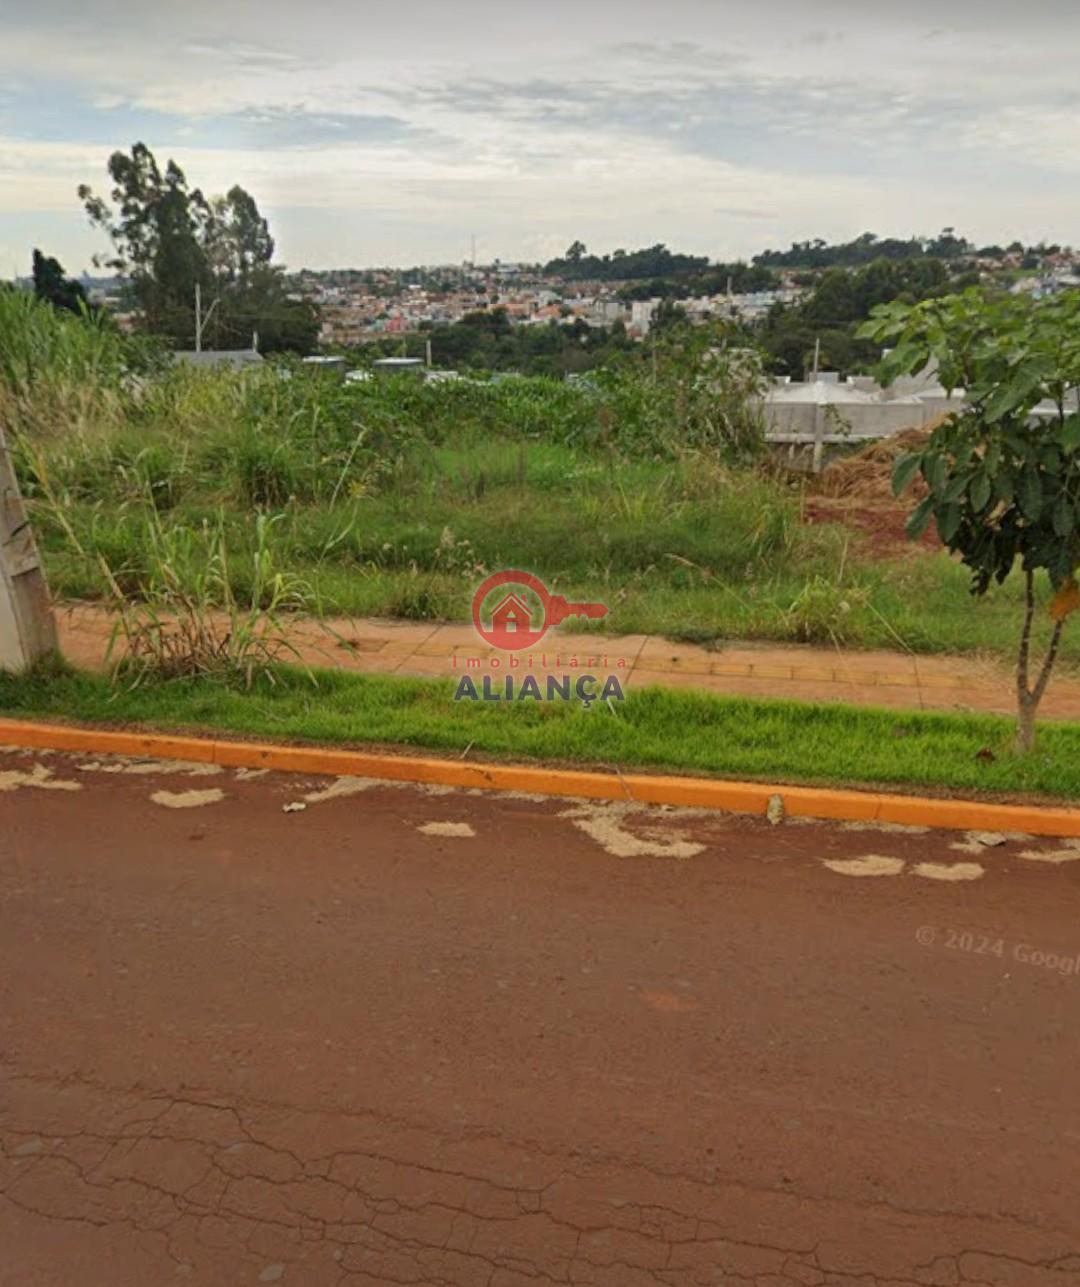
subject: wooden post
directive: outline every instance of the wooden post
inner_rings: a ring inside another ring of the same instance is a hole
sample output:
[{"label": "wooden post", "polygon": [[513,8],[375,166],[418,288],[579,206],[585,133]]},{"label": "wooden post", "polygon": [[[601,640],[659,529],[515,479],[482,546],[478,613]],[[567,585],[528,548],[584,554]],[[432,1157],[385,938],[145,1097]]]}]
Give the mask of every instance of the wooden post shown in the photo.
[{"label": "wooden post", "polygon": [[23,671],[43,656],[57,649],[57,635],[46,581],[20,494],[14,468],[3,431],[0,425],[0,670]]},{"label": "wooden post", "polygon": [[815,475],[821,472],[823,464],[824,450],[824,420],[821,403],[815,400],[814,407],[813,434],[813,442],[811,470]]}]

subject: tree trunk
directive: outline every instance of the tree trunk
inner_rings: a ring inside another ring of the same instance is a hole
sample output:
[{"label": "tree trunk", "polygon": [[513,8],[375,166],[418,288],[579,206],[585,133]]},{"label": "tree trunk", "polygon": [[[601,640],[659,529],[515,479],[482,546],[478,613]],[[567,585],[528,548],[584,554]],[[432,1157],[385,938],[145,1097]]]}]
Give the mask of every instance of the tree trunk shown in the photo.
[{"label": "tree trunk", "polygon": [[1025,613],[1019,649],[1017,669],[1017,689],[1018,717],[1015,744],[1017,754],[1029,754],[1035,747],[1035,717],[1048,683],[1057,657],[1064,625],[1064,617],[1056,621],[1047,652],[1033,687],[1029,685],[1029,669],[1031,634],[1035,610],[1034,573],[1028,570],[1025,574]]},{"label": "tree trunk", "polygon": [[1031,635],[1035,608],[1034,587],[1034,573],[1030,570],[1025,570],[1025,611],[1019,646],[1016,677],[1018,719],[1014,750],[1019,754],[1025,754],[1033,750],[1035,706],[1029,687],[1029,666]]},{"label": "tree trunk", "polygon": [[1018,754],[1028,754],[1034,749],[1035,739],[1035,719],[1037,704],[1030,696],[1025,695],[1020,697],[1018,705],[1018,717],[1015,741],[1015,749]]}]

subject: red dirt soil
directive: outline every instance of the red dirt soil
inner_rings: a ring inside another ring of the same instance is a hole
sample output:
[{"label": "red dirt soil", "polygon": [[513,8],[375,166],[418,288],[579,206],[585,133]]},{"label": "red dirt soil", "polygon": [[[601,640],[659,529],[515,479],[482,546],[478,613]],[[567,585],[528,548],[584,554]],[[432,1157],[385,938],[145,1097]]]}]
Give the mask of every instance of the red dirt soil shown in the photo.
[{"label": "red dirt soil", "polygon": [[942,545],[932,521],[917,542],[907,535],[905,527],[912,506],[902,501],[861,502],[854,498],[807,496],[804,501],[802,518],[806,524],[836,523],[843,525],[863,538],[872,553],[891,556],[903,553],[913,554],[940,550]]},{"label": "red dirt soil", "polygon": [[804,499],[803,521],[807,523],[840,523],[865,538],[872,552],[891,555],[901,551],[936,550],[942,547],[933,522],[916,543],[907,536],[905,525],[913,507],[926,493],[925,484],[917,478],[899,498],[893,496],[891,481],[894,464],[899,456],[925,445],[930,428],[907,429],[890,437],[870,444],[855,454],[832,463],[812,482]]}]

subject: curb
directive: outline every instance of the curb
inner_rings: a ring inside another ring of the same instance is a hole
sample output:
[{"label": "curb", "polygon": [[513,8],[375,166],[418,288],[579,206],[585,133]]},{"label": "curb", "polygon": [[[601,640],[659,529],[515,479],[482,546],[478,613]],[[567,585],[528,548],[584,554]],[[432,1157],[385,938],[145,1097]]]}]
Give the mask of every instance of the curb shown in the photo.
[{"label": "curb", "polygon": [[839,789],[656,775],[609,773],[494,764],[470,764],[451,760],[148,733],[117,732],[101,729],[0,719],[0,746],[143,757],[321,775],[349,776],[487,790],[528,792],[543,795],[711,809],[764,816],[772,796],[781,795],[786,815],[834,821],[876,821],[945,829],[1011,832],[1057,837],[1080,837],[1080,809],[999,804]]}]

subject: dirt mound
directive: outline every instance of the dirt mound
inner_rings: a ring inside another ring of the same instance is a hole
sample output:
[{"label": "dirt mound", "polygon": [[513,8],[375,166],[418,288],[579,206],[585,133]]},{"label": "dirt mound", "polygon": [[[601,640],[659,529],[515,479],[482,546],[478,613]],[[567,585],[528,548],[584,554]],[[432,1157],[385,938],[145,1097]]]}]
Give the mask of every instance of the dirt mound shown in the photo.
[{"label": "dirt mound", "polygon": [[[815,494],[824,497],[894,501],[891,484],[892,471],[897,457],[924,447],[931,431],[931,426],[904,430],[890,437],[872,443],[853,455],[837,461],[826,468],[816,479],[812,489]],[[921,498],[925,493],[925,484],[918,477],[904,494],[905,501]]]},{"label": "dirt mound", "polygon": [[941,548],[932,519],[918,542],[911,541],[906,532],[906,525],[912,506],[901,501],[867,500],[856,497],[808,496],[804,500],[803,521],[808,524],[834,523],[842,525],[864,538],[873,552],[890,557],[895,555]]},{"label": "dirt mound", "polygon": [[924,447],[934,425],[904,430],[888,438],[873,442],[856,453],[833,463],[809,483],[803,506],[803,518],[806,523],[839,523],[864,536],[875,551],[886,555],[919,548],[940,548],[940,543],[932,521],[918,543],[912,543],[905,530],[906,521],[915,505],[926,493],[926,484],[917,476],[899,498],[893,496],[891,481],[894,464],[899,456]]}]

